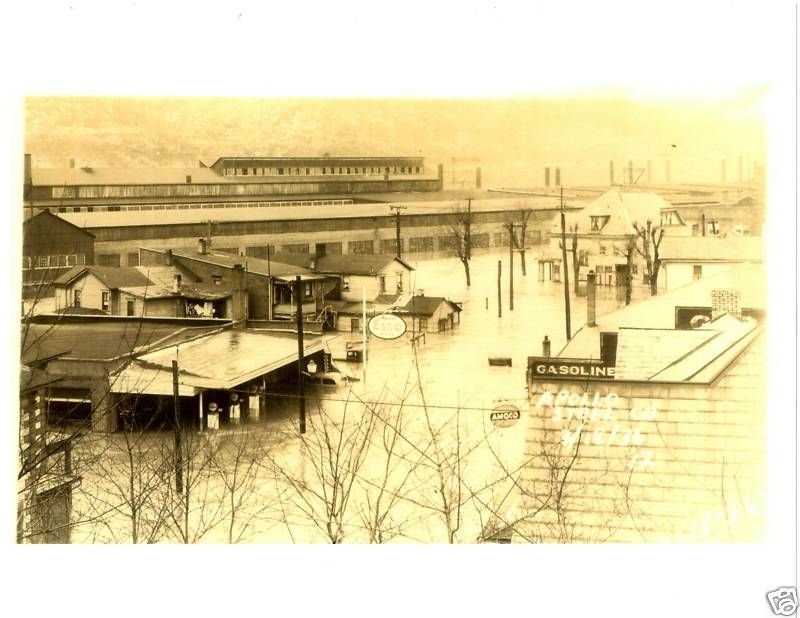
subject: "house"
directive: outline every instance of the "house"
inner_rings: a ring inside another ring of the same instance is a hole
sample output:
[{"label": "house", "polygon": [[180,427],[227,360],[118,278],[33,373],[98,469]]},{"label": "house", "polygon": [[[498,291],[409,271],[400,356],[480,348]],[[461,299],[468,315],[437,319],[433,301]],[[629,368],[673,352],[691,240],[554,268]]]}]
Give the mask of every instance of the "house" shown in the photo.
[{"label": "house", "polygon": [[53,282],[56,290],[56,312],[83,313],[90,311],[99,311],[108,315],[179,317],[211,317],[241,320],[245,318],[243,310],[243,292],[232,288],[198,281],[188,271],[177,266],[167,267],[125,267],[75,266]]},{"label": "house", "polygon": [[296,304],[293,292],[297,276],[301,278],[304,320],[309,321],[330,321],[326,298],[336,287],[336,278],[314,273],[302,267],[269,259],[233,255],[212,249],[205,238],[200,240],[196,251],[182,249],[168,250],[140,249],[141,267],[167,266],[184,268],[204,283],[224,289],[246,289],[238,315],[246,316],[248,320],[291,320],[296,312]]},{"label": "house", "polygon": [[460,323],[460,315],[462,308],[456,303],[443,297],[427,296],[420,292],[410,297],[401,297],[392,311],[404,320],[409,333],[437,333],[452,330]]},{"label": "house", "polygon": [[766,533],[765,502],[766,469],[765,348],[763,281],[756,279],[760,266],[746,264],[596,319],[589,315],[589,323],[556,355],[531,356],[528,360],[529,409],[523,475],[513,535],[514,541],[567,542],[659,542],[760,541]]},{"label": "house", "polygon": [[303,267],[313,272],[338,277],[340,281],[337,300],[359,302],[365,297],[370,301],[380,294],[403,294],[410,290],[410,277],[414,268],[400,258],[391,255],[351,254],[300,254],[280,253],[275,255],[275,260]]},{"label": "house", "polygon": [[[572,247],[576,250],[574,257],[578,264],[577,279],[585,283],[588,271],[596,272],[598,285],[620,286],[624,284],[628,268],[628,254],[631,242],[637,238],[637,228],[646,229],[648,223],[662,231],[664,238],[691,236],[691,228],[685,224],[678,210],[660,196],[653,193],[639,192],[625,192],[615,189],[603,194],[580,211],[565,215],[565,225],[568,260],[572,261]],[[539,256],[539,279],[561,280],[562,262],[560,218],[556,217],[550,232],[551,244]],[[644,258],[637,252],[633,251],[631,264],[634,281],[645,282]]]},{"label": "house", "polygon": [[23,280],[23,299],[39,299],[54,296],[53,282],[72,267],[90,265],[94,264],[94,234],[71,223],[46,210],[23,221],[23,256],[22,260]]},{"label": "house", "polygon": [[701,236],[686,238],[665,238],[660,249],[661,273],[658,284],[660,289],[670,290],[701,278],[715,274],[739,264],[748,263],[761,263],[763,259],[763,241],[762,237],[736,236],[731,235],[724,238],[719,237]]}]

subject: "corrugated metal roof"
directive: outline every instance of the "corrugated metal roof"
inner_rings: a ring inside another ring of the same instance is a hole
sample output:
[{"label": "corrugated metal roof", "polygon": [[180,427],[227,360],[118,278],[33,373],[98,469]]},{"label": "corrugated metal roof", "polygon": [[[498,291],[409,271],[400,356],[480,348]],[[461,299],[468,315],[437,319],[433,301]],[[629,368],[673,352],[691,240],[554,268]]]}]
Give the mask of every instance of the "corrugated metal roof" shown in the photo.
[{"label": "corrugated metal roof", "polygon": [[[82,360],[95,359],[109,359],[130,354],[135,350],[141,350],[156,345],[164,345],[217,330],[220,326],[191,326],[191,320],[187,319],[184,324],[150,322],[146,320],[126,320],[107,318],[82,323],[30,324],[24,334],[22,359],[26,363],[58,354],[63,354],[62,358]],[[229,322],[220,319],[221,325]]]},{"label": "corrugated metal roof", "polygon": [[[181,394],[192,395],[202,389],[216,389],[227,390],[280,367],[297,362],[297,336],[293,333],[273,333],[230,329],[141,356],[112,380],[112,391],[170,395],[172,391],[172,361],[177,359],[179,366],[179,385]],[[310,354],[324,349],[322,337],[306,335],[304,341],[304,354]]]},{"label": "corrugated metal roof", "polygon": [[[466,200],[450,200],[430,199],[438,193],[430,193],[427,200],[407,204],[398,196],[384,203],[341,204],[320,206],[286,206],[232,207],[208,209],[194,208],[127,212],[123,211],[104,212],[58,213],[59,217],[77,226],[90,229],[104,227],[156,226],[200,223],[212,216],[216,222],[256,221],[309,220],[328,218],[391,217],[390,204],[408,205],[401,216],[421,214],[449,214],[467,209]],[[542,210],[551,211],[557,208],[557,204],[551,200],[498,198],[472,201],[471,212],[488,212],[526,210]],[[329,196],[320,194],[306,198],[320,200],[344,198],[361,199],[367,196],[360,194]],[[259,201],[261,196],[253,196],[250,201]],[[288,195],[282,199],[298,199]],[[160,200],[168,203],[175,200]]]},{"label": "corrugated metal roof", "polygon": [[164,168],[160,167],[146,168],[99,168],[91,167],[83,168],[32,168],[31,173],[34,186],[125,185],[174,184],[186,184],[186,177],[191,175],[191,183],[229,183],[228,177],[223,177],[210,168],[197,167],[185,168]]}]

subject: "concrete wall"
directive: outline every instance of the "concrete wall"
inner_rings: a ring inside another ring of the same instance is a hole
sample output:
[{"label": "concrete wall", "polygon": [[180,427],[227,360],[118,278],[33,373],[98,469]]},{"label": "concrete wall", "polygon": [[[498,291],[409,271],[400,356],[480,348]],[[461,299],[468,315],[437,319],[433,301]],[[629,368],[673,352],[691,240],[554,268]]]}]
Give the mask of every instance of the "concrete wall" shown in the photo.
[{"label": "concrete wall", "polygon": [[523,496],[518,541],[571,542],[739,542],[765,539],[766,427],[764,387],[765,353],[763,335],[752,344],[714,385],[607,382],[530,382],[530,407],[525,452],[531,463],[523,473]]}]

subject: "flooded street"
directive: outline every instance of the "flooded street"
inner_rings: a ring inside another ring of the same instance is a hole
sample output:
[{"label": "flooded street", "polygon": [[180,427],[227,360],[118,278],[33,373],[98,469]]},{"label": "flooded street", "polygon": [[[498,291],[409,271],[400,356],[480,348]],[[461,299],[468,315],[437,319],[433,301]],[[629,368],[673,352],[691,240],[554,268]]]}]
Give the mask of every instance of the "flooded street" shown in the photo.
[{"label": "flooded street", "polygon": [[[518,256],[515,254],[514,311],[509,308],[508,253],[475,256],[471,261],[472,286],[467,289],[462,265],[456,258],[410,261],[416,270],[412,276],[412,289],[419,290],[430,296],[443,296],[462,304],[461,323],[451,331],[427,335],[426,340],[416,348],[420,374],[428,404],[447,407],[490,408],[496,399],[512,400],[521,406],[526,402],[525,368],[527,356],[542,354],[542,337],[549,336],[554,356],[565,343],[564,306],[563,287],[561,283],[537,280],[537,263],[528,255],[527,276],[522,277]],[[417,382],[413,365],[414,352],[407,335],[397,341],[384,341],[373,337],[369,339],[366,392],[375,395],[385,386],[393,393],[410,379]],[[586,300],[571,293],[572,335],[586,322]],[[502,294],[502,317],[497,316],[497,259],[503,259]],[[598,315],[612,310],[619,305],[616,300],[604,299],[604,293],[614,290],[599,290],[597,307]],[[513,367],[490,367],[487,361],[490,356],[511,357]],[[360,378],[363,370],[360,364],[339,362],[342,370]]]}]

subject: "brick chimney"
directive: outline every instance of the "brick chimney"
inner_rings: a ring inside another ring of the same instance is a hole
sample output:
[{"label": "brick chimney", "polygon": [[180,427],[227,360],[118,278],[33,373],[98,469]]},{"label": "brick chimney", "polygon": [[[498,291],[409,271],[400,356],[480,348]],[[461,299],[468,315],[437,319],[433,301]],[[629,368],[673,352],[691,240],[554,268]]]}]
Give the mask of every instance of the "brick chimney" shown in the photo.
[{"label": "brick chimney", "polygon": [[730,314],[738,319],[742,319],[741,310],[741,292],[737,289],[716,289],[711,291],[712,317],[713,320],[726,313]]},{"label": "brick chimney", "polygon": [[207,239],[201,238],[199,239],[198,240],[197,249],[197,253],[201,255],[205,255],[207,253],[206,240]]},{"label": "brick chimney", "polygon": [[549,167],[545,167],[545,186],[547,189],[550,185],[550,169]]},{"label": "brick chimney", "polygon": [[594,271],[590,270],[587,275],[587,326],[592,327],[596,326],[596,276]]},{"label": "brick chimney", "polygon": [[477,167],[476,170],[476,189],[481,189],[482,185],[481,171],[481,167]]},{"label": "brick chimney", "polygon": [[555,171],[555,186],[560,187],[561,185],[561,181],[560,168],[556,166]]},{"label": "brick chimney", "polygon": [[230,318],[239,323],[243,327],[247,317],[247,294],[246,273],[242,264],[234,264],[232,275],[233,283],[232,309]]}]

